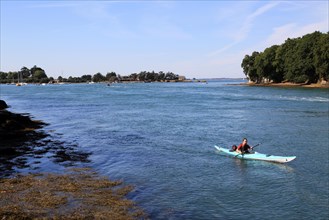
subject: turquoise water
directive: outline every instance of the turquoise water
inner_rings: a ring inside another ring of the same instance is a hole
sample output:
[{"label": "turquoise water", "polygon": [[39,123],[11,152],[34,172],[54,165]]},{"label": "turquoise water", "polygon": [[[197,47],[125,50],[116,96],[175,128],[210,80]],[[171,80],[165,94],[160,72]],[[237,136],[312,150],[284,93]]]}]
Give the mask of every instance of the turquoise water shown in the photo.
[{"label": "turquoise water", "polygon": [[[0,96],[12,107],[8,110],[19,113],[28,112],[36,119],[42,120],[50,124],[43,129],[52,135],[48,139],[54,140],[65,150],[78,151],[91,153],[87,162],[78,159],[71,163],[69,159],[59,162],[53,157],[54,153],[49,150],[43,155],[36,157],[31,153],[25,157],[26,166],[11,168],[15,172],[38,171],[54,171],[61,172],[69,165],[88,165],[112,179],[121,179],[137,188],[128,196],[135,201],[150,214],[150,219],[327,219],[329,212],[328,208],[329,180],[328,164],[329,158],[329,89],[251,87],[232,85],[240,81],[209,81],[209,83],[156,83],[114,84],[108,87],[104,84],[54,85],[41,86],[31,85],[19,87],[1,84]],[[276,155],[297,156],[297,159],[285,165],[256,161],[243,161],[221,155],[213,148],[215,144],[226,147],[239,143],[243,137],[247,137],[251,145],[262,143],[256,151]]]}]

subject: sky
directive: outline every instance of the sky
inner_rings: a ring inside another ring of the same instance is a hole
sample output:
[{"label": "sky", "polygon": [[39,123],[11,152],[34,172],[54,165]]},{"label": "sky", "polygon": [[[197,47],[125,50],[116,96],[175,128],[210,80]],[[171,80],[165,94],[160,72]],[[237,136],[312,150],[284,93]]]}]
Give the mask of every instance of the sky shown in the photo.
[{"label": "sky", "polygon": [[1,0],[1,57],[0,70],[4,72],[18,71],[23,67],[31,68],[35,65],[44,69],[48,77],[65,77],[101,73],[105,75],[112,71],[124,76],[143,71],[170,72],[192,78],[241,78],[245,76],[241,67],[241,63],[245,55],[250,55],[255,51],[260,52],[269,47],[282,44],[288,38],[294,38],[318,31],[327,34],[329,26],[329,0],[315,1],[298,1],[294,0],[272,1],[172,1],[68,1],[25,1]]}]

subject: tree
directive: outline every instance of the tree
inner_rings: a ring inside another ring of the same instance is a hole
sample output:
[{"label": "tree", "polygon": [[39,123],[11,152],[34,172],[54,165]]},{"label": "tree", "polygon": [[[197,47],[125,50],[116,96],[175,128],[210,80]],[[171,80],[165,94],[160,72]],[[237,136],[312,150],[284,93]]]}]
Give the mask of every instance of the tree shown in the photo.
[{"label": "tree", "polygon": [[277,62],[275,62],[276,60],[276,54],[279,47],[278,45],[273,45],[272,47],[265,49],[266,50],[262,53],[263,69],[263,77],[267,78],[270,81],[272,81],[276,83],[282,82],[283,78],[283,73],[278,71],[277,70]]},{"label": "tree", "polygon": [[108,74],[107,72],[106,78],[109,82],[113,82],[117,80],[117,76],[115,72],[109,72]]},{"label": "tree", "polygon": [[293,39],[288,38],[282,45],[275,45],[265,49],[264,52],[253,52],[252,55],[245,55],[241,65],[246,76],[252,81],[258,83],[267,79],[274,82],[282,82],[282,81],[298,83],[314,83],[320,80],[328,80],[329,76],[329,33],[324,34],[317,31],[313,33],[305,35],[301,37]]},{"label": "tree", "polygon": [[36,66],[36,65],[32,67],[30,71],[33,79],[32,78],[33,82],[38,82],[40,83],[41,81],[45,81],[44,79],[48,78],[45,72],[42,68]]},{"label": "tree", "polygon": [[[175,80],[179,80],[179,75],[172,73],[174,72],[170,72],[164,73],[162,70],[158,73],[154,71],[151,72],[143,71],[138,74],[137,73],[133,73],[128,76],[122,76],[118,75],[114,72],[108,72],[106,76],[104,76],[100,73],[96,73],[94,76],[88,75],[84,75],[81,77],[73,77],[71,76],[67,79],[60,76],[57,79],[58,82],[66,82],[77,83],[93,81],[98,82],[111,81],[109,82],[120,81],[145,81],[152,82],[156,81]],[[45,83],[50,81],[54,81],[53,77],[48,78],[45,71],[41,68],[35,65],[30,69],[26,68],[28,67],[23,66],[20,71],[16,72],[0,72],[0,83],[10,83],[17,82],[19,77],[21,80],[23,76],[25,82],[30,83]]]},{"label": "tree", "polygon": [[321,36],[318,42],[318,43],[314,49],[314,64],[316,72],[319,78],[319,80],[324,80],[328,81],[329,79],[329,31],[328,33]]},{"label": "tree", "polygon": [[158,80],[161,81],[165,79],[165,74],[162,70],[161,72],[160,70]]},{"label": "tree", "polygon": [[92,80],[92,76],[90,75],[84,75],[82,76],[80,81],[83,82],[91,82]]},{"label": "tree", "polygon": [[257,73],[257,69],[254,64],[255,64],[255,60],[256,58],[259,54],[259,52],[254,51],[251,56],[247,55],[244,58],[242,62],[241,66],[243,69],[243,71],[245,74],[251,81],[259,83],[260,82],[260,78],[258,74]]},{"label": "tree", "polygon": [[21,68],[20,72],[22,73],[23,79],[29,78],[31,75],[31,74],[30,70],[26,67],[25,66]]},{"label": "tree", "polygon": [[48,77],[46,76],[48,75],[46,75],[44,70],[40,69],[38,69],[34,71],[33,78],[36,80],[40,80]]},{"label": "tree", "polygon": [[171,72],[167,72],[165,75],[165,79],[168,80],[178,80],[178,75],[175,74]]},{"label": "tree", "polygon": [[18,72],[11,72],[11,71],[7,73],[7,78],[8,82],[15,83],[13,82],[18,82]]},{"label": "tree", "polygon": [[7,81],[7,76],[8,74],[4,72],[0,72],[0,83],[9,83],[8,79]]},{"label": "tree", "polygon": [[304,35],[299,41],[297,45],[297,49],[296,53],[299,60],[298,61],[300,65],[299,66],[299,75],[303,76],[308,79],[304,82],[313,83],[318,82],[319,78],[317,74],[316,74],[314,62],[314,50],[319,41],[321,34],[320,32],[313,32],[315,33]]},{"label": "tree", "polygon": [[95,74],[92,78],[93,81],[96,82],[101,82],[106,80],[106,77],[102,75],[102,74],[98,72],[98,73]]}]

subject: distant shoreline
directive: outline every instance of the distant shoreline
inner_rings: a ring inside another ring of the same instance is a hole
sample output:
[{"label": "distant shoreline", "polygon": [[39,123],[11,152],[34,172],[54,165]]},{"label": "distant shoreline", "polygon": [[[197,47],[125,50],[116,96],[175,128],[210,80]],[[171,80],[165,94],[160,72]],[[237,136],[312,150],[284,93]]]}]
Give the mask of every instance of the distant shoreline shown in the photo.
[{"label": "distant shoreline", "polygon": [[311,88],[329,88],[329,83],[316,83],[312,84],[298,83],[292,83],[288,82],[282,83],[258,83],[249,82],[240,84],[241,85],[251,86],[266,87],[294,87]]}]

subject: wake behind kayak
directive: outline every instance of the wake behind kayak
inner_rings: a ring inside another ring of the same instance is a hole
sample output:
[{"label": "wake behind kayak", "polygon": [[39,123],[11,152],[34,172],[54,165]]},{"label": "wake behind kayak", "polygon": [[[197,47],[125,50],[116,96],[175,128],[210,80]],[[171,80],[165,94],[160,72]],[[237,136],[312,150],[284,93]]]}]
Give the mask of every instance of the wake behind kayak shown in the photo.
[{"label": "wake behind kayak", "polygon": [[233,151],[229,149],[220,147],[215,145],[214,147],[219,151],[226,155],[228,155],[236,158],[250,160],[257,160],[273,162],[280,163],[286,163],[291,161],[295,159],[297,157],[295,156],[277,156],[259,153],[257,152],[245,154],[241,154],[235,151]]}]

